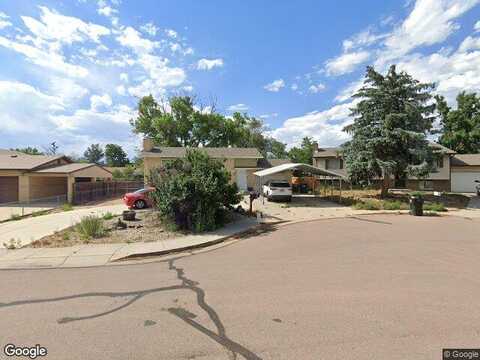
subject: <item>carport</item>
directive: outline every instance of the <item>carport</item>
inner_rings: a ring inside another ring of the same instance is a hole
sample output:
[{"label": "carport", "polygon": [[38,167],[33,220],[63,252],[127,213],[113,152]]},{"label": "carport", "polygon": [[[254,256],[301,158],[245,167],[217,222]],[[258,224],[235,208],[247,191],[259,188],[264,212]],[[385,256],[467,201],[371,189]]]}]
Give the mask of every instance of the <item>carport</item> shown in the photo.
[{"label": "carport", "polygon": [[[340,185],[340,198],[341,196],[342,182],[346,179],[344,175],[334,172],[334,171],[322,169],[308,164],[298,163],[286,163],[288,164],[283,164],[273,167],[255,172],[256,180],[256,190],[260,195],[262,192],[262,186],[270,180],[286,180],[290,182],[293,170],[299,170],[317,176],[326,181],[331,181],[338,180]],[[314,189],[315,191],[315,181],[314,183]]]}]

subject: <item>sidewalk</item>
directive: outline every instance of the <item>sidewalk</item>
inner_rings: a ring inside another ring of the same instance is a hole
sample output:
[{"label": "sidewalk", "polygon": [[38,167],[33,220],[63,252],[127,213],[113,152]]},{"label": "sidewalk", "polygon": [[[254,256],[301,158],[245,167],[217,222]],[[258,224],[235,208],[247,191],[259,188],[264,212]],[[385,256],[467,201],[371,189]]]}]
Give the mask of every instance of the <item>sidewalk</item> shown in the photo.
[{"label": "sidewalk", "polygon": [[87,207],[73,210],[34,217],[27,218],[16,221],[11,221],[0,224],[0,250],[4,247],[3,243],[7,243],[12,239],[20,241],[22,246],[27,245],[46,236],[74,225],[79,222],[83,216],[94,214],[100,216],[108,212],[114,214],[118,214],[127,209],[125,205],[121,204],[110,205],[91,207]]},{"label": "sidewalk", "polygon": [[62,248],[24,248],[16,250],[0,249],[0,269],[42,268],[87,267],[108,265],[115,261],[131,257],[146,255],[160,255],[175,251],[180,251],[192,248],[210,245],[220,242],[236,234],[244,232],[257,225],[257,221],[250,218],[245,218],[216,231],[197,235],[191,235],[179,238],[147,243],[82,245]]}]

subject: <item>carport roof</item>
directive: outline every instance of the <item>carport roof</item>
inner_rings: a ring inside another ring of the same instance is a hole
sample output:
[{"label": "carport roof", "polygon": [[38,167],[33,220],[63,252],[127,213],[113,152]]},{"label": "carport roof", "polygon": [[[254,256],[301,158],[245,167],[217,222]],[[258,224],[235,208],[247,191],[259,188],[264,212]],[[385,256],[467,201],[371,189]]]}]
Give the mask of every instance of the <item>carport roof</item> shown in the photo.
[{"label": "carport roof", "polygon": [[301,170],[315,175],[319,175],[335,177],[345,179],[345,176],[341,174],[332,171],[319,168],[311,165],[300,163],[286,163],[288,164],[283,164],[270,168],[258,171],[253,174],[260,177],[271,175],[285,171],[292,170]]}]

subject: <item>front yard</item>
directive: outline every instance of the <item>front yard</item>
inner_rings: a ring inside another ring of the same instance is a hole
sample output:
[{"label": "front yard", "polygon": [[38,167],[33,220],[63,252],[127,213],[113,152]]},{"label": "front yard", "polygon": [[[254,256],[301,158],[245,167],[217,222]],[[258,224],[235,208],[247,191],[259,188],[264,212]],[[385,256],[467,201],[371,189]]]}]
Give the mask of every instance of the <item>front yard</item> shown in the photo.
[{"label": "front yard", "polygon": [[157,213],[152,210],[136,211],[136,221],[123,221],[121,215],[115,215],[107,212],[103,217],[91,216],[84,217],[80,223],[31,243],[30,247],[65,247],[83,244],[129,243],[140,242],[150,242],[182,237],[185,233],[166,229],[159,218]]}]

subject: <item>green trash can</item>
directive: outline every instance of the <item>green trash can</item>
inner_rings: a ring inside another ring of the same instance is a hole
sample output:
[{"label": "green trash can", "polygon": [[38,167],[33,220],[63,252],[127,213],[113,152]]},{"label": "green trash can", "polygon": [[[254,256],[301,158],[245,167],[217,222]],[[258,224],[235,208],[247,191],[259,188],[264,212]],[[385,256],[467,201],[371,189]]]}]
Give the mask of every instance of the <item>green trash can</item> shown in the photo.
[{"label": "green trash can", "polygon": [[411,196],[410,197],[410,214],[414,216],[423,216],[423,207],[424,201],[422,197],[417,195],[413,195]]}]

